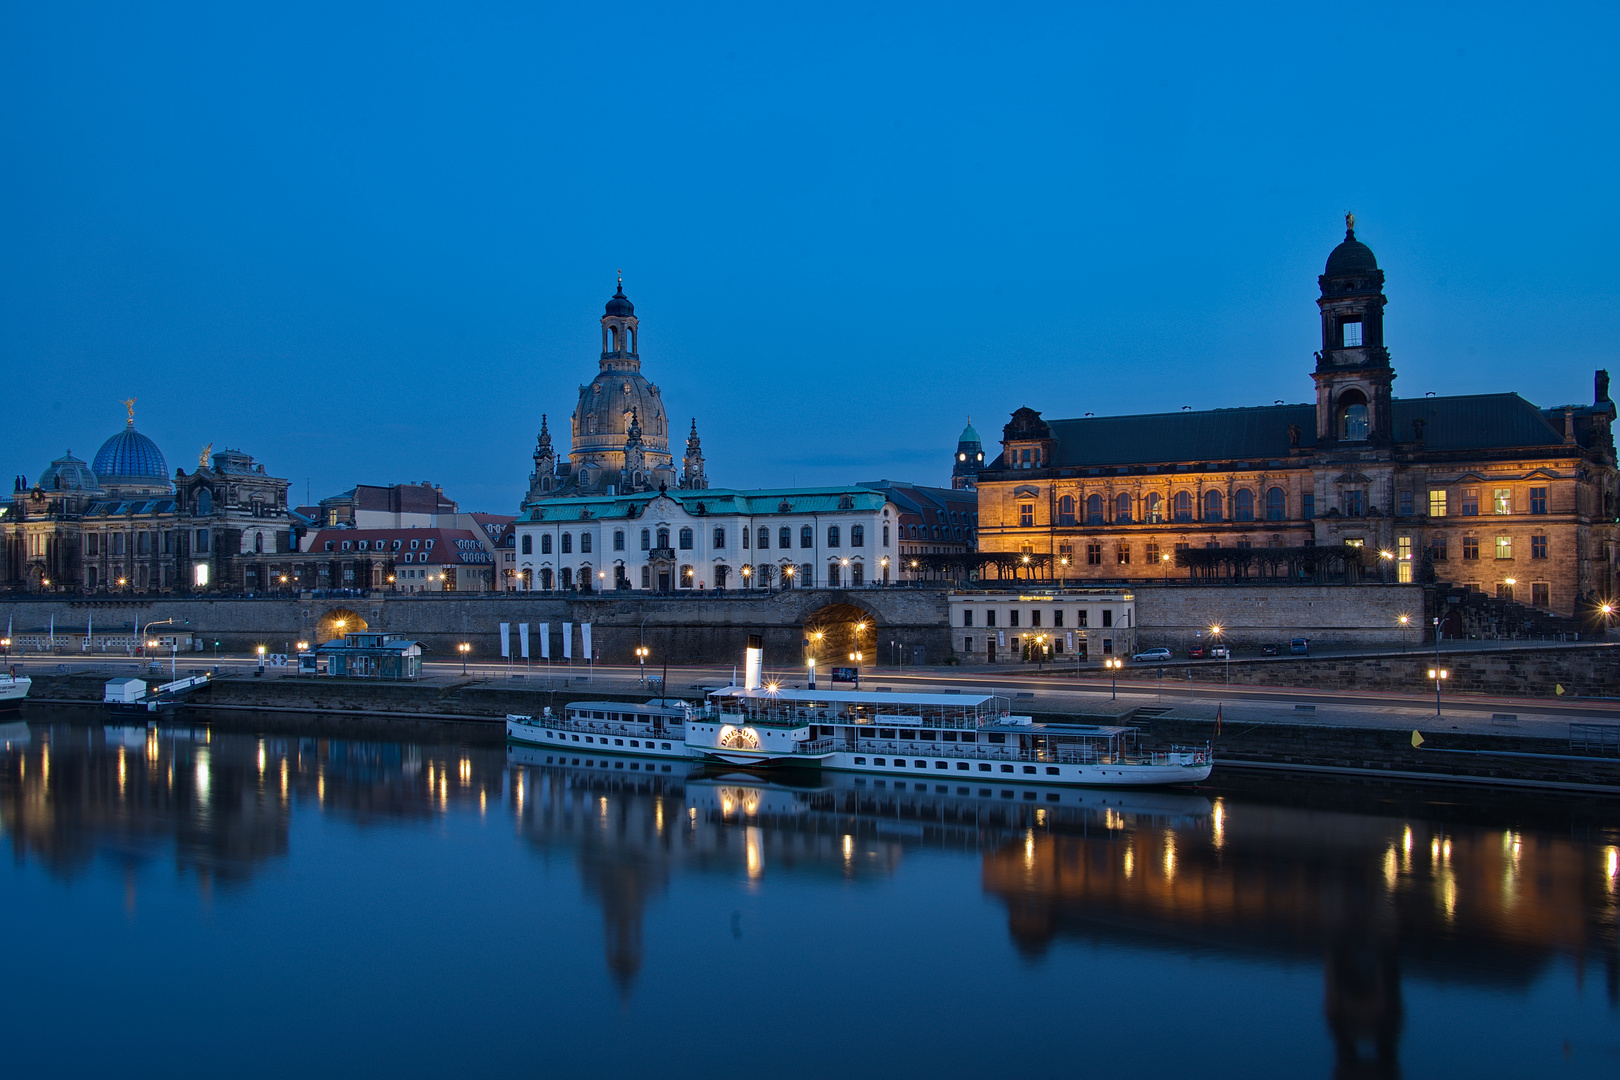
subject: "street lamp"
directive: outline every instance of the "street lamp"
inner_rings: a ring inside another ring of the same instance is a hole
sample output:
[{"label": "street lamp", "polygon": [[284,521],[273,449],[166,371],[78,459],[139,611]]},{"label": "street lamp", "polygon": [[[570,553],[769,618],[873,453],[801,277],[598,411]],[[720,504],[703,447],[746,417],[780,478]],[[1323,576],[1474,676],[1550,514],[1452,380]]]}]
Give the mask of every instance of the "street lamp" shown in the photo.
[{"label": "street lamp", "polygon": [[467,674],[467,667],[468,657],[471,647],[469,643],[464,642],[457,645],[457,650],[461,653],[463,662],[463,675]]},{"label": "street lamp", "polygon": [[1513,589],[1516,584],[1516,579],[1512,577],[1504,578],[1504,584],[1507,588],[1506,599],[1513,600]]},{"label": "street lamp", "polygon": [[1381,549],[1378,554],[1385,582],[1388,583],[1389,573],[1389,566],[1394,557],[1393,553],[1386,549]]},{"label": "street lamp", "polygon": [[1404,653],[1407,648],[1407,637],[1406,632],[1410,622],[1410,615],[1403,613],[1398,616],[1398,621],[1402,628],[1402,648]]},{"label": "street lamp", "polygon": [[863,655],[859,650],[849,653],[849,659],[854,666],[855,674],[855,689],[858,691],[860,687],[860,665]]},{"label": "street lamp", "polygon": [[741,574],[744,580],[744,587],[746,591],[750,586],[750,579],[752,575],[752,570],[751,566],[745,564],[741,569]]},{"label": "street lamp", "polygon": [[1104,660],[1105,668],[1110,669],[1112,682],[1111,693],[1111,700],[1117,700],[1117,672],[1122,667],[1124,662],[1122,658],[1109,657]]},{"label": "street lamp", "polygon": [[266,651],[266,646],[261,644],[256,647],[257,659],[257,667],[255,677],[262,677],[264,672]]},{"label": "street lamp", "polygon": [[1166,584],[1168,579],[1168,567],[1171,561],[1171,556],[1166,553],[1160,555],[1160,560],[1163,565],[1163,577]]},{"label": "street lamp", "polygon": [[806,659],[808,674],[808,689],[815,690],[815,677],[816,657],[807,657]]},{"label": "street lamp", "polygon": [[1441,686],[1443,681],[1449,678],[1449,672],[1442,668],[1430,668],[1427,675],[1435,682],[1436,698],[1436,715],[1438,719],[1441,715]]},{"label": "street lamp", "polygon": [[634,651],[640,665],[640,680],[645,685],[645,666],[646,660],[649,654],[649,649],[643,645],[637,647]]},{"label": "street lamp", "polygon": [[1230,680],[1230,648],[1218,641],[1223,629],[1219,624],[1212,624],[1210,628],[1211,635],[1217,644],[1211,648],[1218,647],[1223,648],[1224,672],[1225,681],[1229,686]]}]

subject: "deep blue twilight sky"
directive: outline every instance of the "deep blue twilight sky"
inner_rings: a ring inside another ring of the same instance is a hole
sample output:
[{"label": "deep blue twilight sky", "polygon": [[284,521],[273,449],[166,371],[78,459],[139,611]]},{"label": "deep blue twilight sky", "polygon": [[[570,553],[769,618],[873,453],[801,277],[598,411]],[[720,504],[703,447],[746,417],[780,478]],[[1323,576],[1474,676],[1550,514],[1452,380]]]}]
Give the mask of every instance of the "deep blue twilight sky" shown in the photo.
[{"label": "deep blue twilight sky", "polygon": [[641,357],[679,430],[696,414],[716,485],[838,484],[879,477],[943,483],[966,414],[992,444],[1009,412],[1025,402],[1052,417],[1310,400],[1317,276],[1350,208],[1388,275],[1388,332],[1402,396],[1514,390],[1543,405],[1590,400],[1592,369],[1619,366],[1620,211],[1614,191],[1620,9],[1612,5],[1294,5],[452,4],[90,5],[65,2],[0,7],[0,363],[8,393],[0,460],[31,478],[67,447],[85,459],[124,422],[118,399],[136,395],[138,426],[187,469],[204,443],[244,449],[318,499],[354,484],[435,479],[467,509],[514,512],[543,412],[563,431],[579,385],[595,373],[601,310],[620,266],[642,322]]}]

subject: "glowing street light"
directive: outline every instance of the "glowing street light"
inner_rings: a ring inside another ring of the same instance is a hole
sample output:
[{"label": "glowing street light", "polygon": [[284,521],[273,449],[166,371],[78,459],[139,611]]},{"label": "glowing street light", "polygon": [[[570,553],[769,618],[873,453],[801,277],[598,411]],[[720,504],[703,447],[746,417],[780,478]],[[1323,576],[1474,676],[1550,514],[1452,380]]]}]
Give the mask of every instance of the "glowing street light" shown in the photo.
[{"label": "glowing street light", "polygon": [[457,645],[457,650],[461,653],[463,662],[463,668],[462,675],[468,674],[467,667],[468,658],[471,648],[470,643],[463,642]]},{"label": "glowing street light", "polygon": [[1113,657],[1109,657],[1104,660],[1105,668],[1109,669],[1111,673],[1111,700],[1117,700],[1117,672],[1122,667],[1124,662],[1122,658]]},{"label": "glowing street light", "polygon": [[1437,718],[1441,716],[1441,688],[1443,681],[1449,678],[1449,671],[1442,668],[1429,668],[1428,677],[1435,682],[1436,698],[1436,714]]},{"label": "glowing street light", "polygon": [[634,651],[640,666],[640,680],[645,685],[645,664],[650,651],[646,646],[642,645],[637,647]]},{"label": "glowing street light", "polygon": [[256,677],[262,677],[265,669],[265,661],[267,649],[265,645],[261,644],[256,647],[257,661]]},{"label": "glowing street light", "polygon": [[1402,649],[1404,653],[1407,648],[1407,637],[1406,632],[1409,626],[1411,619],[1408,614],[1403,613],[1398,616],[1398,621],[1402,629]]}]

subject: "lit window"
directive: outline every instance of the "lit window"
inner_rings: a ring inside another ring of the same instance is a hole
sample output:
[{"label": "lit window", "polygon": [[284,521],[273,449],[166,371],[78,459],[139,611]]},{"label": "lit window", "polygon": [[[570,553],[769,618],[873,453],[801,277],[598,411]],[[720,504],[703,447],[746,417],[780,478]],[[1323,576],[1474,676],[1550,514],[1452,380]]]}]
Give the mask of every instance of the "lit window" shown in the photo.
[{"label": "lit window", "polygon": [[1500,515],[1512,513],[1512,490],[1507,488],[1496,488],[1493,493],[1493,512]]},{"label": "lit window", "polygon": [[1346,322],[1342,324],[1342,346],[1348,348],[1363,346],[1363,323],[1359,320]]},{"label": "lit window", "polygon": [[1498,535],[1495,542],[1495,557],[1499,560],[1513,559],[1512,542],[1512,536]]},{"label": "lit window", "polygon": [[209,582],[209,568],[207,563],[198,563],[194,565],[194,585],[197,587],[206,587]]},{"label": "lit window", "polygon": [[1430,490],[1428,494],[1429,506],[1428,512],[1430,517],[1442,518],[1447,516],[1447,497],[1448,493],[1444,490]]}]

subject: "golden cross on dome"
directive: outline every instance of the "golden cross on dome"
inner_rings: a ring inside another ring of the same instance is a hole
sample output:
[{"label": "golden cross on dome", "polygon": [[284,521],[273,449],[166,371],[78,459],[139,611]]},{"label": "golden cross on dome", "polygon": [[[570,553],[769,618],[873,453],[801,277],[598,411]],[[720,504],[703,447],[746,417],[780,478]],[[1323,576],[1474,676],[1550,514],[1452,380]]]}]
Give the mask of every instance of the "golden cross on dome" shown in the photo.
[{"label": "golden cross on dome", "polygon": [[134,409],[137,399],[133,397],[132,398],[123,400],[119,403],[124,404],[128,412],[128,424],[132,427],[134,420]]},{"label": "golden cross on dome", "polygon": [[622,267],[616,271],[618,276],[617,284],[620,290],[622,290]]}]

